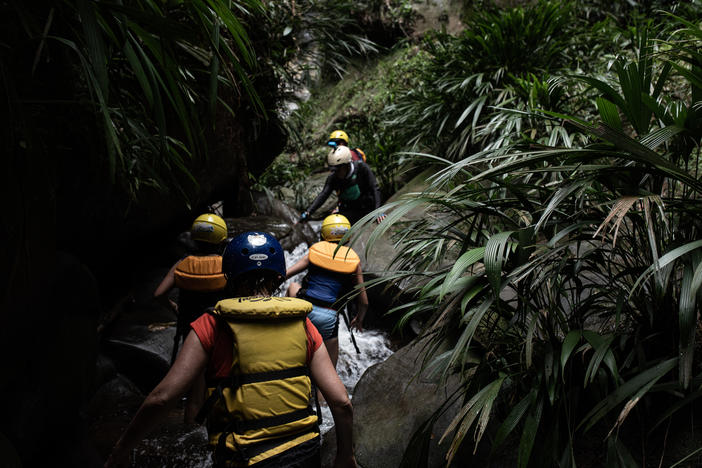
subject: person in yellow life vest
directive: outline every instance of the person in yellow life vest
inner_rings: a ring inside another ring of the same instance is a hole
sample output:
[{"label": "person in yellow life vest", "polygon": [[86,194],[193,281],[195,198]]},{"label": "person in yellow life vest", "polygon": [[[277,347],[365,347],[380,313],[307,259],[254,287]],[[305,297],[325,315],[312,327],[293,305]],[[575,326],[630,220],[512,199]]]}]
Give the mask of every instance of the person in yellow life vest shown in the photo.
[{"label": "person in yellow life vest", "polygon": [[[222,269],[222,259],[221,255],[227,235],[227,227],[225,221],[215,214],[207,213],[197,217],[193,223],[190,230],[191,238],[196,246],[196,252],[176,262],[166,275],[155,291],[154,298],[163,305],[170,306],[177,315],[176,334],[170,363],[174,362],[180,344],[189,330],[189,324],[224,297],[224,289],[226,282]],[[177,304],[168,298],[168,293],[175,287],[179,288],[179,295]]]},{"label": "person in yellow life vest", "polygon": [[[338,312],[341,305],[338,301],[356,285],[362,284],[364,280],[359,257],[351,248],[337,245],[350,228],[349,220],[342,215],[334,214],[325,218],[322,224],[321,234],[323,240],[311,246],[308,253],[286,271],[286,276],[289,278],[307,269],[308,271],[301,284],[291,283],[287,292],[288,296],[301,298],[310,302],[315,306],[309,316],[322,335],[335,367],[338,359]],[[357,299],[357,314],[353,319],[349,327],[362,331],[362,325],[368,306],[368,299],[365,289],[361,286]]]},{"label": "person in yellow life vest", "polygon": [[174,364],[164,378],[147,397],[131,422],[116,444],[104,467],[109,468],[127,466],[131,449],[164,419],[180,398],[204,375],[207,387],[207,399],[203,394],[199,419],[205,419],[215,467],[320,468],[320,438],[317,415],[311,410],[312,382],[316,385],[329,405],[335,424],[337,448],[334,468],[356,468],[352,445],[353,409],[345,388],[334,368],[318,331],[307,317],[313,304],[297,298],[271,296],[285,276],[284,252],[278,241],[268,233],[248,232],[235,236],[223,252],[223,268],[227,281],[226,290],[230,298],[218,302],[212,311],[194,321]]}]

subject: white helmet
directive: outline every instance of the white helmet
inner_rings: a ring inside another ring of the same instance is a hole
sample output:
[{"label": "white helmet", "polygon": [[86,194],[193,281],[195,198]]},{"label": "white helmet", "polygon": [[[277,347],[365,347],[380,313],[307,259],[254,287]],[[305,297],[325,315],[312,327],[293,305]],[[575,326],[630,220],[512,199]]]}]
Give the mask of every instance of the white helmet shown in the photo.
[{"label": "white helmet", "polygon": [[330,152],[327,159],[328,166],[336,166],[344,164],[351,163],[352,157],[351,152],[349,148],[345,146],[338,146]]}]

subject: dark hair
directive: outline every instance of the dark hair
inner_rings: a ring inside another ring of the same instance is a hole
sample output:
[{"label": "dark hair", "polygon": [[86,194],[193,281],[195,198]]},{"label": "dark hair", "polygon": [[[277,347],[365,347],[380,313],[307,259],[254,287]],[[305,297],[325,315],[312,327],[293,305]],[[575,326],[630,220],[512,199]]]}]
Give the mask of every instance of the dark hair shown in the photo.
[{"label": "dark hair", "polygon": [[227,280],[227,291],[234,297],[242,297],[258,295],[271,296],[283,280],[279,274],[269,270],[252,270]]},{"label": "dark hair", "polygon": [[223,252],[225,246],[225,242],[215,244],[197,240],[193,241],[195,248],[195,254],[202,255],[207,255],[214,254],[221,255]]}]

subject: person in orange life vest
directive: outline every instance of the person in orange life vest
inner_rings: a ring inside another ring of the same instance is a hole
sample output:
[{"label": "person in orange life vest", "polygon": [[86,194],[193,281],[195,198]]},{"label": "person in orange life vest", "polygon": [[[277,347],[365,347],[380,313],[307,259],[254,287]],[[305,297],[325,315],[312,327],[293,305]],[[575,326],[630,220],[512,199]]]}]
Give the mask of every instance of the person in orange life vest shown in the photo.
[{"label": "person in orange life vest", "polygon": [[[327,158],[327,162],[331,173],[326,179],[324,187],[309,207],[301,214],[300,221],[306,221],[311,213],[320,207],[333,192],[337,193],[339,201],[339,214],[343,215],[353,224],[370,212],[380,207],[381,203],[380,191],[375,176],[369,166],[362,161],[353,161],[350,149],[345,146],[338,146],[331,150]],[[384,213],[375,218],[379,224],[385,217]]]},{"label": "person in orange life vest", "polygon": [[[287,292],[287,296],[301,298],[310,302],[315,306],[309,316],[324,338],[328,351],[335,366],[338,359],[338,310],[341,305],[337,302],[356,285],[364,283],[363,275],[358,255],[350,248],[343,246],[339,247],[338,243],[350,228],[350,222],[342,215],[330,215],[322,222],[322,241],[311,246],[308,253],[286,271],[286,277],[289,278],[308,268],[308,272],[302,283],[291,283]],[[368,299],[365,289],[361,286],[357,299],[357,314],[353,319],[349,327],[362,331],[362,325],[368,306]]]},{"label": "person in orange life vest", "polygon": [[349,138],[346,132],[342,130],[336,129],[330,135],[326,146],[330,146],[331,148],[335,148],[339,146],[344,146],[348,147],[351,151],[353,161],[360,161],[367,162],[365,153],[359,147],[353,148],[349,147]]},{"label": "person in orange life vest", "polygon": [[[160,303],[173,309],[177,316],[176,334],[172,353],[171,364],[175,361],[179,345],[189,331],[189,324],[224,297],[224,289],[226,282],[222,269],[222,259],[221,255],[227,235],[227,227],[225,221],[220,217],[214,214],[207,213],[197,217],[193,223],[190,230],[191,237],[197,248],[194,255],[190,255],[176,262],[163,279],[154,293],[154,298]],[[169,298],[168,293],[175,287],[179,288],[179,295],[177,304]]]},{"label": "person in orange life vest", "polygon": [[206,417],[209,443],[213,450],[214,466],[246,466],[272,468],[294,467],[308,468],[321,466],[318,420],[311,407],[312,380],[322,393],[331,410],[336,429],[337,451],[334,468],[356,468],[352,444],[353,409],[345,388],[335,370],[319,333],[306,316],[313,304],[296,298],[270,296],[282,281],[285,273],[285,262],[282,247],[272,235],[260,232],[238,234],[227,246],[223,254],[223,267],[227,280],[226,290],[232,298],[220,301],[212,312],[201,316],[191,324],[191,329],[175,362],[165,377],[148,396],[115,446],[104,467],[109,468],[127,466],[131,450],[162,421],[184,393],[204,374],[210,397],[204,402],[199,416]]}]

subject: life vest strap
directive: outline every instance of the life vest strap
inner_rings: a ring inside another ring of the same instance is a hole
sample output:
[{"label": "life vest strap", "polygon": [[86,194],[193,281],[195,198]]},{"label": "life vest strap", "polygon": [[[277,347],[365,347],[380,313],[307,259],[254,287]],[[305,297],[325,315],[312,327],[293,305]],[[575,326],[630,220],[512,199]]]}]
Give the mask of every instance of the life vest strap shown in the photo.
[{"label": "life vest strap", "polygon": [[[255,457],[260,454],[279,446],[287,443],[301,436],[297,433],[277,439],[267,440],[246,446],[246,448],[237,445],[237,451],[233,453],[226,449],[226,438],[232,431],[221,433],[215,453],[215,467],[226,466],[234,466],[231,462],[247,465],[250,459]],[[319,434],[311,439],[310,442],[320,444]]]},{"label": "life vest strap", "polygon": [[[280,370],[255,373],[245,374],[238,374],[228,377],[216,380],[212,383],[217,383],[216,390],[207,398],[195,419],[200,424],[204,421],[214,405],[219,399],[223,398],[223,388],[230,387],[232,392],[243,385],[274,380],[279,380],[309,375],[309,368],[305,365],[291,368]],[[268,424],[261,427],[265,427],[279,424]]]},{"label": "life vest strap", "polygon": [[287,424],[311,416],[315,414],[310,405],[308,407],[279,415],[250,420],[236,420],[234,423],[234,432],[241,434],[251,430],[255,430]]}]

